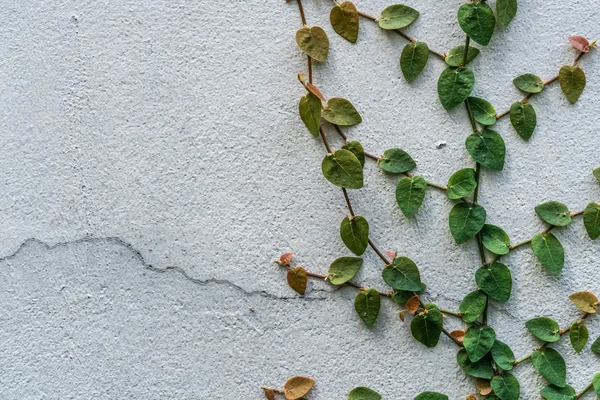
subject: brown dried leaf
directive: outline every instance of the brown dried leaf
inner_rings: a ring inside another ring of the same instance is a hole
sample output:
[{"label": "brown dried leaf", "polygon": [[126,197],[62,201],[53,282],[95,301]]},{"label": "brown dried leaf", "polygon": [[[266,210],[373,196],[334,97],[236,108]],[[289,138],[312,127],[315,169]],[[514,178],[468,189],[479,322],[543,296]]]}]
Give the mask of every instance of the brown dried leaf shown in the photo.
[{"label": "brown dried leaf", "polygon": [[287,274],[287,281],[291,288],[301,295],[304,295],[306,290],[307,284],[307,275],[306,270],[302,267],[296,267],[289,270]]},{"label": "brown dried leaf", "polygon": [[297,400],[301,398],[310,391],[313,387],[315,383],[313,379],[309,377],[299,376],[294,376],[287,381],[284,386],[284,392],[286,399],[291,400]]},{"label": "brown dried leaf", "polygon": [[408,300],[406,304],[407,310],[411,315],[413,315],[418,311],[420,303],[419,302],[419,296],[415,295]]},{"label": "brown dried leaf", "polygon": [[405,320],[405,310],[402,310],[399,312],[399,316],[402,322],[406,321]]},{"label": "brown dried leaf", "polygon": [[281,265],[285,266],[289,266],[292,260],[294,253],[292,252],[286,252],[280,256],[280,261]]},{"label": "brown dried leaf", "polygon": [[265,396],[267,400],[275,400],[275,396],[274,391],[273,389],[267,389],[269,390],[265,390]]},{"label": "brown dried leaf", "polygon": [[472,394],[471,394],[467,396],[466,399],[467,400],[478,400],[476,395]]},{"label": "brown dried leaf", "polygon": [[462,343],[466,332],[463,330],[455,330],[450,333],[453,338],[454,338],[461,343]]},{"label": "brown dried leaf", "polygon": [[590,44],[588,40],[584,37],[580,36],[570,36],[568,39],[571,45],[576,49],[582,52],[589,52],[590,48]]},{"label": "brown dried leaf", "polygon": [[484,379],[478,378],[477,377],[476,384],[476,385],[481,395],[489,395],[492,391],[493,390],[490,384],[490,381]]},{"label": "brown dried leaf", "polygon": [[318,97],[321,101],[326,102],[326,100],[323,95],[317,87],[313,84],[309,82],[307,82],[306,85],[306,89],[313,94]]},{"label": "brown dried leaf", "polygon": [[590,292],[582,291],[584,292],[577,292],[569,295],[569,299],[573,302],[576,307],[585,312],[590,314],[597,313],[599,308],[599,301],[596,295]]}]

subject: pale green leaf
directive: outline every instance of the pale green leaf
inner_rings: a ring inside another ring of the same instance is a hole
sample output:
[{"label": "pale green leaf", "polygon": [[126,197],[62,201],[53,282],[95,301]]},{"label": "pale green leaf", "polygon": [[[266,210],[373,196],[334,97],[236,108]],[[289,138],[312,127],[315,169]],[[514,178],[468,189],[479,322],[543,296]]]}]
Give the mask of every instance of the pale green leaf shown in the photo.
[{"label": "pale green leaf", "polygon": [[576,392],[574,388],[568,385],[562,388],[551,384],[543,388],[540,393],[544,399],[549,400],[576,400]]},{"label": "pale green leaf", "polygon": [[558,341],[560,338],[560,329],[558,323],[552,319],[547,317],[536,317],[526,322],[526,326],[529,331],[535,336],[539,339],[545,342],[552,343]]},{"label": "pale green leaf", "polygon": [[583,216],[584,225],[588,234],[592,240],[597,239],[600,235],[600,205],[596,203],[589,203],[585,209]]},{"label": "pale green leaf", "polygon": [[535,211],[538,216],[547,223],[551,225],[560,226],[565,226],[570,224],[572,220],[569,209],[565,204],[555,201],[551,201],[549,202],[543,203],[535,207]]},{"label": "pale green leaf", "polygon": [[310,27],[306,26],[298,30],[296,34],[296,40],[297,44],[302,51],[316,61],[323,62],[327,59],[329,48],[329,40],[324,30],[317,26]]},{"label": "pale green leaf", "polygon": [[330,265],[328,273],[330,282],[335,285],[341,285],[349,281],[354,277],[361,267],[363,263],[363,259],[356,257],[341,257],[337,259]]},{"label": "pale green leaf", "polygon": [[576,322],[571,325],[569,332],[570,341],[572,346],[574,350],[578,353],[585,347],[589,338],[589,334],[588,329],[582,322]]},{"label": "pale green leaf", "polygon": [[446,193],[450,199],[459,199],[463,198],[467,196],[473,192],[477,186],[477,182],[475,176],[475,171],[471,168],[465,168],[467,169],[462,169],[453,174],[448,181]]},{"label": "pale green leaf", "polygon": [[537,234],[533,237],[531,245],[534,253],[546,269],[553,275],[559,275],[564,267],[564,248],[557,238],[551,233]]},{"label": "pale green leaf", "polygon": [[480,98],[472,97],[468,97],[467,101],[469,102],[475,121],[479,122],[483,125],[489,126],[495,124],[497,120],[496,117],[496,111],[492,104],[485,100]]},{"label": "pale green leaf", "polygon": [[497,366],[503,370],[507,371],[512,370],[515,359],[514,353],[510,347],[504,343],[498,340],[496,340],[491,350],[491,354],[493,359]]},{"label": "pale green leaf", "polygon": [[545,348],[535,351],[532,356],[532,362],[535,369],[551,383],[559,387],[566,387],[566,367],[565,362],[561,355],[555,350],[546,346]]},{"label": "pale green leaf", "polygon": [[540,93],[544,88],[544,84],[542,80],[537,76],[533,74],[523,74],[514,79],[513,82],[517,88],[527,93]]},{"label": "pale green leaf", "polygon": [[486,224],[481,231],[482,240],[484,247],[490,251],[495,254],[502,255],[508,254],[510,251],[510,239],[506,232],[499,227],[494,225]]},{"label": "pale green leaf", "polygon": [[462,301],[459,306],[459,309],[462,315],[462,319],[468,323],[474,323],[483,312],[485,308],[487,301],[487,295],[479,289],[468,294]]},{"label": "pale green leaf", "polygon": [[491,386],[494,392],[499,399],[504,400],[518,400],[520,395],[520,385],[516,377],[509,373],[506,373],[502,375],[495,375],[491,382]]},{"label": "pale green leaf", "polygon": [[400,4],[397,4],[386,7],[382,12],[378,19],[379,26],[384,29],[391,30],[401,29],[413,23],[419,17],[419,12],[413,8]]},{"label": "pale green leaf", "polygon": [[570,103],[575,103],[582,93],[586,85],[586,77],[584,72],[579,66],[564,66],[560,69],[559,78],[561,88]]}]

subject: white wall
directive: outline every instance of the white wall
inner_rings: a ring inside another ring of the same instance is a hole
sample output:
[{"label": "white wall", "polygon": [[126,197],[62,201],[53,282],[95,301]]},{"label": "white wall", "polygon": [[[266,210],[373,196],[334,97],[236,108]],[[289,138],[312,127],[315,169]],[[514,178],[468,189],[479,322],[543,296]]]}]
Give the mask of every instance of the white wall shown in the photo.
[{"label": "white wall", "polygon": [[[428,350],[411,339],[408,325],[397,320],[397,307],[386,300],[374,329],[365,328],[353,311],[354,290],[314,282],[304,299],[287,288],[284,271],[270,263],[280,252],[294,250],[299,264],[323,274],[334,257],[348,254],[339,238],[339,224],[346,212],[341,192],[320,175],[323,145],[308,134],[297,116],[297,103],[303,92],[295,74],[306,71],[306,61],[295,45],[294,32],[301,26],[296,4],[282,1],[84,0],[48,1],[4,1],[0,10],[0,181],[2,185],[0,261],[0,398],[12,399],[260,399],[260,385],[280,385],[292,374],[308,374],[319,382],[311,399],[342,399],[353,386],[368,385],[388,398],[410,399],[421,390],[440,390],[457,400],[474,391],[474,379],[466,378],[456,365],[454,344],[444,338],[436,349]],[[442,184],[457,169],[474,165],[463,146],[470,127],[462,106],[448,114],[438,102],[435,83],[444,66],[433,57],[424,73],[410,85],[401,77],[398,59],[405,40],[361,19],[359,43],[352,45],[336,35],[327,22],[331,1],[304,0],[308,21],[326,28],[332,44],[328,63],[315,66],[315,81],[328,96],[348,97],[362,113],[364,123],[346,132],[374,153],[401,146],[418,161],[417,173]],[[532,100],[538,114],[538,129],[529,143],[523,142],[504,119],[497,127],[507,142],[507,168],[501,173],[484,172],[480,199],[491,223],[502,225],[516,243],[543,229],[532,207],[550,198],[564,202],[576,211],[600,197],[600,187],[590,172],[599,165],[598,139],[600,88],[600,54],[591,54],[582,61],[589,84],[577,105],[570,106],[556,84]],[[394,249],[416,261],[428,286],[427,297],[445,308],[456,309],[461,298],[473,288],[478,259],[475,243],[456,247],[446,225],[451,203],[436,192],[429,193],[416,219],[406,221],[394,203],[395,178],[384,175],[368,162],[365,189],[350,192],[356,209],[371,221],[373,239],[383,249]],[[472,65],[476,75],[475,95],[486,98],[502,111],[522,95],[510,83],[520,73],[533,72],[547,79],[575,57],[566,40],[571,34],[599,37],[597,2],[521,0],[519,14],[508,29],[498,29],[492,42]],[[501,339],[511,345],[519,358],[538,345],[525,330],[524,321],[539,314],[554,316],[564,327],[578,315],[566,296],[575,290],[600,290],[600,243],[588,240],[580,220],[556,232],[567,250],[565,271],[559,278],[545,273],[528,248],[506,257],[514,278],[514,294],[507,304],[494,303],[489,318]],[[421,18],[406,32],[443,51],[464,42],[455,18],[459,2],[404,0],[421,11]],[[587,349],[577,356],[564,339],[558,346],[569,363],[568,382],[580,390],[600,368],[600,359]],[[368,250],[358,282],[383,289],[380,261]],[[544,382],[528,363],[518,368],[524,398],[533,399]],[[374,15],[390,3],[383,0],[356,0],[358,8]],[[599,318],[589,318],[592,339],[600,335]],[[450,330],[463,325],[450,319]]]}]

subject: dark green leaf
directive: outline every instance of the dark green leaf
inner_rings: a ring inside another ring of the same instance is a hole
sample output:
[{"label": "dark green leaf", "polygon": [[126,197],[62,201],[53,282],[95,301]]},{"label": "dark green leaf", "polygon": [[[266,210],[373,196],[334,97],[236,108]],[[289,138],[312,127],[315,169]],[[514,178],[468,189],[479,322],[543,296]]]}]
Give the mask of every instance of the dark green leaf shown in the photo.
[{"label": "dark green leaf", "polygon": [[583,216],[584,225],[588,234],[592,240],[597,239],[600,235],[600,206],[596,203],[590,203],[585,209]]},{"label": "dark green leaf", "polygon": [[387,172],[394,173],[402,173],[407,172],[415,168],[416,164],[414,160],[410,157],[410,155],[403,150],[398,148],[393,148],[385,151],[383,155],[378,162],[380,168]]},{"label": "dark green leaf", "polygon": [[539,205],[535,207],[535,211],[540,218],[549,224],[557,226],[565,226],[571,223],[572,219],[569,209],[565,204],[555,201],[551,201]]},{"label": "dark green leaf", "polygon": [[477,132],[470,135],[466,141],[466,146],[467,150],[474,160],[486,167],[493,170],[498,171],[502,170],[504,166],[506,150],[504,140],[500,134],[492,130],[486,128],[481,132]]},{"label": "dark green leaf", "polygon": [[559,275],[564,267],[564,248],[557,238],[551,233],[544,234],[536,234],[532,240],[532,248],[536,256],[547,270],[554,275]]},{"label": "dark green leaf", "polygon": [[495,394],[502,400],[518,400],[520,395],[520,385],[516,377],[509,373],[505,373],[504,375],[498,375],[493,378],[491,382],[491,386]]},{"label": "dark green leaf", "polygon": [[559,387],[566,387],[566,367],[565,362],[561,355],[555,350],[546,346],[545,348],[535,351],[532,356],[532,362],[535,369],[551,383]]},{"label": "dark green leaf", "polygon": [[374,289],[360,290],[355,299],[355,309],[357,313],[363,322],[370,328],[375,322],[379,313],[380,309],[380,296],[377,290]]},{"label": "dark green leaf", "polygon": [[567,385],[562,388],[554,385],[550,385],[543,388],[540,392],[543,398],[547,400],[576,400],[576,392],[573,387]]},{"label": "dark green leaf", "polygon": [[409,25],[417,19],[419,15],[418,11],[410,7],[400,4],[398,4],[389,6],[382,11],[380,16],[378,19],[379,26],[384,29],[391,30],[401,29]]},{"label": "dark green leaf", "polygon": [[518,134],[526,141],[530,139],[536,127],[537,121],[535,110],[531,104],[517,101],[510,107],[510,117],[511,123]]},{"label": "dark green leaf", "polygon": [[474,86],[475,78],[473,73],[470,69],[462,67],[458,68],[448,67],[442,73],[438,81],[438,94],[441,103],[446,110],[450,110],[456,107],[465,101],[471,93]]},{"label": "dark green leaf", "polygon": [[497,120],[496,117],[496,111],[492,104],[485,100],[480,98],[472,97],[468,97],[467,101],[469,102],[475,120],[483,125],[489,126],[495,124]]},{"label": "dark green leaf", "polygon": [[502,255],[508,254],[510,251],[510,239],[508,235],[499,227],[494,225],[486,224],[481,231],[482,240],[484,247],[490,251],[495,254]]},{"label": "dark green leaf", "polygon": [[330,282],[335,285],[341,285],[351,280],[356,274],[361,267],[363,263],[363,259],[356,257],[341,257],[337,259],[330,265],[328,274]]},{"label": "dark green leaf", "polygon": [[477,362],[487,354],[491,349],[494,343],[496,335],[494,329],[487,325],[484,326],[474,325],[469,327],[463,339],[463,344],[471,362]]},{"label": "dark green leaf", "polygon": [[483,379],[492,379],[493,375],[493,370],[491,362],[489,358],[485,357],[475,363],[471,362],[465,350],[461,349],[457,354],[457,363],[464,373],[470,376]]},{"label": "dark green leaf", "polygon": [[401,53],[400,62],[401,69],[406,80],[410,81],[417,77],[422,72],[426,65],[429,57],[429,49],[426,43],[420,42],[416,42],[414,43],[410,43],[406,45]]},{"label": "dark green leaf", "polygon": [[475,176],[475,171],[470,168],[466,168],[458,171],[451,176],[448,182],[446,193],[450,199],[460,199],[467,196],[473,192],[477,186],[477,182]]},{"label": "dark green leaf", "polygon": [[517,0],[497,0],[496,5],[496,9],[499,23],[504,27],[508,26],[516,14],[518,8],[517,4]]},{"label": "dark green leaf", "polygon": [[310,132],[314,137],[318,137],[320,133],[321,119],[321,107],[322,109],[321,101],[318,97],[313,94],[309,92],[304,96],[301,99],[299,103],[299,113],[301,118],[303,122]]},{"label": "dark green leaf", "polygon": [[569,332],[570,340],[571,344],[576,352],[579,353],[584,348],[587,343],[589,337],[588,328],[584,324],[579,322],[576,322],[571,325]]},{"label": "dark green leaf", "polygon": [[485,306],[487,302],[487,295],[480,290],[477,290],[470,293],[464,298],[460,304],[459,309],[462,315],[463,320],[468,323],[472,323],[477,320],[484,310]]},{"label": "dark green leaf", "polygon": [[382,273],[383,279],[389,286],[396,290],[407,291],[418,291],[422,290],[422,284],[420,278],[420,273],[415,263],[407,257],[397,257],[393,262],[385,267]]},{"label": "dark green leaf", "polygon": [[327,180],[337,186],[353,189],[359,189],[363,187],[363,171],[361,163],[351,151],[342,149],[336,151],[332,154],[328,154],[324,159],[322,163],[322,170],[323,174]]},{"label": "dark green leaf", "polygon": [[396,190],[396,199],[400,209],[407,218],[414,216],[420,207],[424,199],[427,187],[426,181],[421,176],[413,176],[412,178],[406,177],[403,178],[398,182]]},{"label": "dark green leaf", "polygon": [[423,344],[428,347],[435,347],[437,344],[443,328],[443,318],[441,313],[437,307],[433,304],[430,303],[425,305],[425,309],[417,313],[411,321],[411,331],[414,338]]},{"label": "dark green leaf", "polygon": [[526,324],[527,329],[535,336],[542,341],[550,343],[558,341],[560,338],[559,330],[560,331],[559,325],[552,319],[547,317],[538,317],[527,321]]},{"label": "dark green leaf", "polygon": [[364,167],[365,161],[365,153],[363,148],[361,144],[357,141],[352,141],[343,145],[342,148],[351,151],[357,158],[363,167]]},{"label": "dark green leaf", "polygon": [[342,98],[332,98],[327,101],[327,105],[322,114],[323,118],[333,124],[343,126],[350,126],[358,124],[362,122],[362,118],[350,101]]},{"label": "dark green leaf", "polygon": [[451,233],[457,244],[462,244],[477,235],[484,225],[486,220],[486,212],[484,208],[476,204],[459,203],[452,208],[449,218],[449,225]]},{"label": "dark green leaf", "polygon": [[595,354],[600,354],[600,337],[598,337],[594,342],[591,347],[592,352],[597,353]]},{"label": "dark green leaf", "polygon": [[437,392],[424,392],[420,394],[413,400],[448,400],[448,396],[445,395]]},{"label": "dark green leaf", "polygon": [[374,391],[366,387],[357,387],[351,391],[348,395],[348,400],[381,400],[381,395]]},{"label": "dark green leaf", "polygon": [[533,74],[523,74],[514,79],[513,82],[517,88],[527,93],[540,93],[544,89],[544,85],[542,80],[537,76]]},{"label": "dark green leaf", "polygon": [[579,66],[563,66],[560,70],[559,75],[560,85],[563,92],[567,98],[572,104],[576,102],[582,93],[586,85],[586,77],[584,72]]},{"label": "dark green leaf", "polygon": [[511,370],[515,361],[515,357],[513,352],[509,346],[502,342],[498,340],[496,340],[491,350],[491,354],[494,361],[498,366],[500,368],[506,371]]},{"label": "dark green leaf", "polygon": [[353,43],[357,42],[359,27],[359,16],[355,6],[351,1],[347,1],[335,6],[330,13],[330,21],[335,32],[345,39]]},{"label": "dark green leaf", "polygon": [[[462,65],[464,57],[465,45],[461,45],[451,49],[446,56],[445,61],[449,66],[454,67],[458,67]],[[480,51],[475,47],[469,46],[466,63],[467,64],[479,55]]]},{"label": "dark green leaf", "polygon": [[297,44],[302,51],[313,59],[320,62],[324,62],[327,58],[329,47],[329,40],[324,30],[317,26],[310,27],[306,26],[298,30],[296,34],[296,40]]},{"label": "dark green leaf", "polygon": [[512,287],[512,279],[510,271],[507,266],[498,262],[494,262],[491,266],[484,265],[476,271],[476,283],[484,292],[497,301],[505,302],[510,298]]},{"label": "dark green leaf", "polygon": [[354,217],[347,217],[342,220],[340,231],[341,237],[344,243],[351,251],[357,255],[362,255],[365,251],[368,245],[369,233],[369,225],[366,219],[361,216],[356,216]]},{"label": "dark green leaf", "polygon": [[496,19],[492,10],[486,2],[480,1],[481,2],[463,4],[458,11],[458,22],[463,31],[472,39],[480,45],[487,45],[490,41],[494,31]]}]

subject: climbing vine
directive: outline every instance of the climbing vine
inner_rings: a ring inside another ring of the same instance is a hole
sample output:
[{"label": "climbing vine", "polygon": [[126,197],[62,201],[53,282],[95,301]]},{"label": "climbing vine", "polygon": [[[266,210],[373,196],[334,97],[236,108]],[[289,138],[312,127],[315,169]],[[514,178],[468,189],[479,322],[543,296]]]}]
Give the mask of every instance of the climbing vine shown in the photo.
[{"label": "climbing vine", "polygon": [[[578,392],[567,383],[565,359],[551,345],[568,334],[573,349],[579,354],[590,340],[586,322],[598,312],[599,301],[594,293],[585,291],[574,293],[568,297],[580,313],[571,325],[561,329],[557,322],[545,315],[528,320],[525,327],[540,342],[540,346],[518,360],[508,344],[498,338],[489,320],[488,307],[491,302],[507,302],[511,296],[513,284],[510,267],[500,262],[503,256],[518,249],[529,246],[543,267],[552,275],[560,275],[564,267],[564,248],[553,230],[570,224],[574,218],[582,216],[585,229],[592,240],[600,238],[600,203],[591,201],[583,211],[571,211],[567,205],[554,201],[539,204],[534,211],[549,227],[526,240],[513,244],[508,234],[499,226],[489,223],[485,208],[479,202],[482,170],[500,171],[505,168],[506,147],[502,135],[492,128],[498,120],[508,116],[515,131],[525,142],[535,133],[537,114],[530,100],[556,81],[571,104],[577,102],[586,85],[586,76],[579,64],[583,56],[597,46],[580,35],[567,38],[578,53],[572,64],[561,67],[556,76],[546,80],[530,73],[519,75],[512,83],[524,93],[524,98],[513,103],[506,111],[499,113],[488,100],[471,96],[476,81],[474,72],[468,66],[482,51],[473,45],[487,46],[492,39],[496,24],[506,27],[517,14],[517,0],[497,0],[495,12],[485,0],[467,2],[458,8],[457,15],[459,26],[465,34],[465,42],[443,53],[432,49],[428,44],[408,36],[403,30],[419,18],[419,11],[402,4],[389,5],[376,18],[358,10],[352,2],[334,3],[330,16],[331,25],[337,34],[351,43],[357,43],[361,18],[375,23],[382,29],[395,32],[408,41],[400,54],[400,68],[406,81],[414,80],[427,66],[430,56],[446,64],[438,80],[439,101],[446,111],[463,105],[470,124],[464,147],[475,163],[452,174],[445,185],[430,182],[411,173],[417,164],[407,152],[399,148],[387,149],[379,156],[366,151],[358,141],[348,139],[342,128],[361,124],[361,114],[349,100],[337,97],[327,98],[313,81],[312,62],[326,62],[330,43],[324,28],[308,25],[301,0],[286,0],[297,3],[302,26],[296,33],[296,42],[308,61],[306,73],[298,73],[298,80],[306,91],[299,101],[299,115],[310,134],[322,141],[326,151],[322,164],[322,173],[329,182],[341,189],[348,211],[340,226],[340,238],[353,256],[342,256],[332,262],[326,275],[313,272],[294,264],[292,252],[283,254],[276,262],[287,269],[287,281],[293,290],[304,296],[309,278],[326,281],[335,286],[350,286],[356,288],[355,311],[368,328],[376,323],[383,298],[402,305],[399,315],[402,321],[410,316],[410,329],[413,337],[427,347],[435,347],[443,335],[456,344],[458,365],[466,375],[476,378],[476,389],[467,398],[515,400],[520,398],[520,383],[511,371],[527,361],[549,382],[539,392],[547,400],[578,399],[592,389],[600,396],[600,372],[591,378],[589,385]],[[399,176],[395,196],[399,209],[409,219],[418,213],[428,190],[439,191],[455,203],[448,215],[449,231],[458,246],[473,240],[477,242],[480,265],[473,276],[478,289],[467,294],[458,306],[458,311],[444,310],[426,299],[424,283],[418,266],[409,258],[390,252],[383,253],[370,238],[370,223],[352,206],[349,190],[361,189],[364,184],[363,170],[368,158],[373,160],[382,171]],[[383,262],[382,279],[390,289],[386,290],[364,287],[351,281],[364,264],[361,257],[369,246]],[[308,377],[296,376],[289,379],[282,388],[263,387],[267,399],[274,400],[279,394],[290,400],[303,398],[313,388],[315,381]],[[373,389],[358,386],[348,394],[348,400],[378,400],[382,397]],[[416,395],[415,400],[447,400],[440,387]],[[450,332],[444,328],[444,319],[450,317],[462,320],[467,328]],[[331,128],[345,142],[339,150],[329,144],[326,128]],[[600,354],[600,337],[592,343],[591,351]],[[592,173],[600,182],[600,167]]]}]

